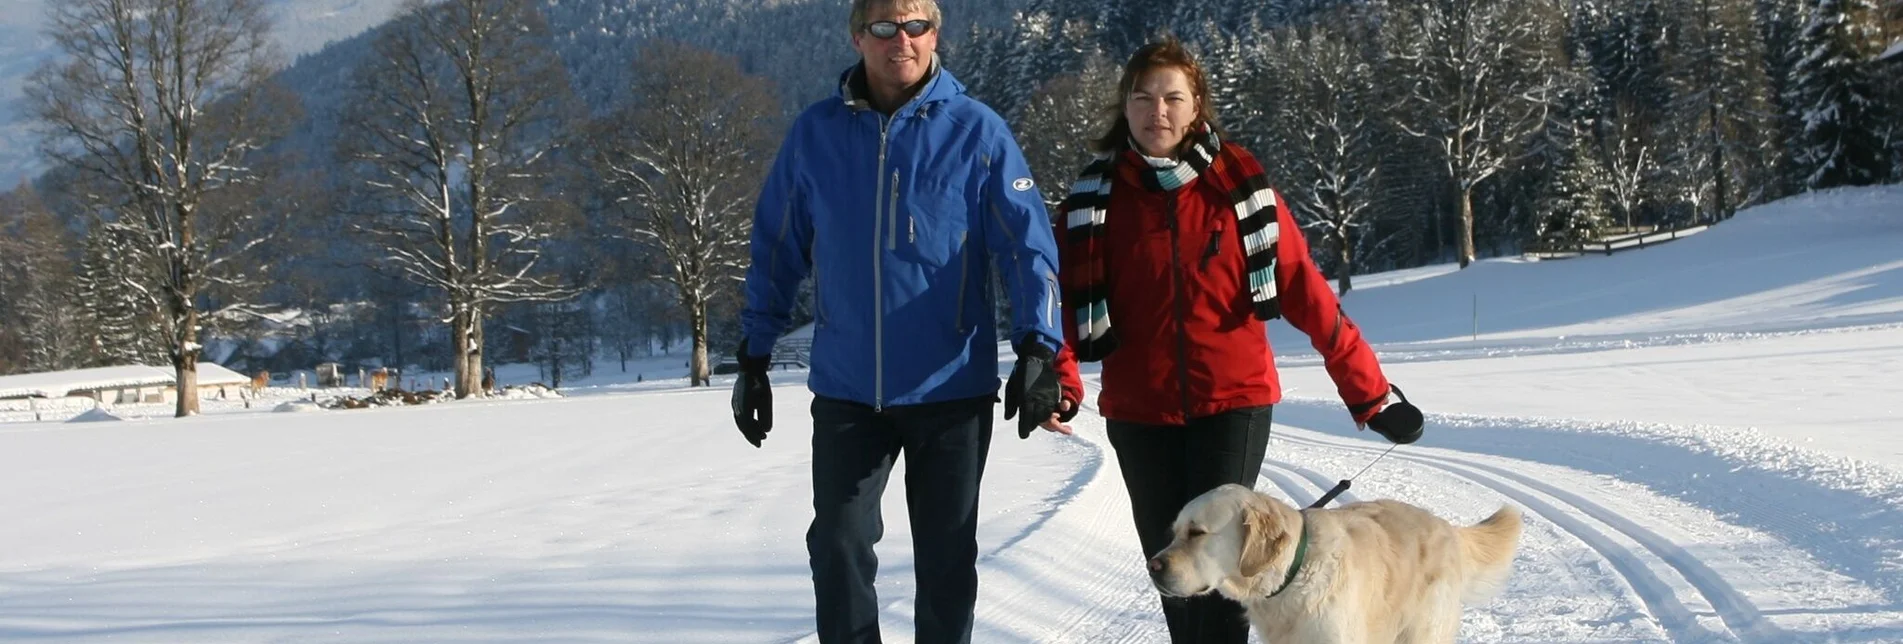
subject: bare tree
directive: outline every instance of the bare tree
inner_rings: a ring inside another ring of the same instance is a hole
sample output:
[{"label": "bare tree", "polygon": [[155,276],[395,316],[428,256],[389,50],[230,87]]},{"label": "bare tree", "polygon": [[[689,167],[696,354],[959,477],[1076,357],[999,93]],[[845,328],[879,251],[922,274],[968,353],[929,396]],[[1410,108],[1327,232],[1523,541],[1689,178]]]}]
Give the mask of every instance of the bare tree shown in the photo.
[{"label": "bare tree", "polygon": [[1320,232],[1324,246],[1335,254],[1335,271],[1340,293],[1350,292],[1358,257],[1358,245],[1369,231],[1374,209],[1374,184],[1380,160],[1374,142],[1380,112],[1375,107],[1377,94],[1371,62],[1344,32],[1348,27],[1344,24],[1292,30],[1270,44],[1274,70],[1257,85],[1261,103],[1275,106],[1272,127],[1286,177],[1292,210],[1305,229]]},{"label": "bare tree", "polygon": [[1651,146],[1641,140],[1642,134],[1628,122],[1632,119],[1615,117],[1618,121],[1603,145],[1604,164],[1610,177],[1610,200],[1622,217],[1624,225],[1629,230],[1633,225],[1633,215],[1645,205],[1654,188],[1651,184],[1658,172],[1656,156],[1652,153]]},{"label": "bare tree", "polygon": [[481,395],[485,317],[497,303],[558,301],[577,294],[542,266],[548,247],[572,210],[550,207],[555,184],[551,161],[569,102],[568,74],[542,42],[547,26],[527,0],[454,0],[438,4],[407,0],[396,22],[374,44],[374,52],[357,71],[352,101],[344,119],[341,155],[353,162],[360,179],[361,230],[385,253],[381,265],[444,296],[449,314],[456,396]]},{"label": "bare tree", "polygon": [[743,278],[756,189],[772,155],[778,101],[771,81],[744,73],[732,58],[674,43],[657,41],[644,48],[636,63],[633,104],[596,124],[592,160],[615,206],[628,216],[628,229],[636,241],[652,247],[664,261],[651,277],[673,286],[688,317],[693,343],[690,377],[694,385],[708,385],[710,372],[707,356],[709,303],[724,290],[737,286]]},{"label": "bare tree", "polygon": [[1475,260],[1473,193],[1478,185],[1508,167],[1522,140],[1543,122],[1547,88],[1541,76],[1553,58],[1551,48],[1560,43],[1561,12],[1546,0],[1426,0],[1395,7],[1397,15],[1391,16],[1390,55],[1402,68],[1402,77],[1412,82],[1395,122],[1407,133],[1436,143],[1449,178],[1455,183],[1459,216],[1458,261],[1463,268]]},{"label": "bare tree", "polygon": [[269,236],[261,211],[219,203],[220,192],[264,180],[260,149],[281,136],[294,113],[291,97],[268,81],[280,63],[270,40],[270,28],[261,0],[67,0],[51,4],[47,32],[61,56],[38,70],[28,82],[27,99],[42,129],[46,153],[55,161],[77,169],[96,190],[83,196],[101,215],[101,225],[120,230],[137,248],[155,257],[156,274],[133,276],[159,309],[178,388],[177,416],[198,413],[197,379],[201,324],[205,318],[250,308],[242,301],[216,310],[200,310],[208,292],[254,280],[257,274],[241,260]]}]

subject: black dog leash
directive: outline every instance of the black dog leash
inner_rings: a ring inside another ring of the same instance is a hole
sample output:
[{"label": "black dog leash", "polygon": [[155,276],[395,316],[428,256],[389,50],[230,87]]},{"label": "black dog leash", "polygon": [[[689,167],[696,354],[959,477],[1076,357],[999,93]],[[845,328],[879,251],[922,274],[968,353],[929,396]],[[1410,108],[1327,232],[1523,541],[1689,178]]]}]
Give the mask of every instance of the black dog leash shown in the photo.
[{"label": "black dog leash", "polygon": [[1374,459],[1360,471],[1348,478],[1341,481],[1309,507],[1309,509],[1317,509],[1325,506],[1343,493],[1350,489],[1353,480],[1372,468],[1374,464],[1378,462],[1400,445],[1398,443],[1391,446]]},{"label": "black dog leash", "polygon": [[1394,443],[1356,474],[1341,481],[1308,508],[1315,509],[1323,507],[1350,488],[1353,480],[1366,472],[1400,445],[1414,442],[1420,438],[1423,425],[1423,418],[1419,410],[1408,402],[1405,396],[1398,387],[1391,385],[1392,392],[1399,398],[1398,402],[1382,410],[1368,426]]}]

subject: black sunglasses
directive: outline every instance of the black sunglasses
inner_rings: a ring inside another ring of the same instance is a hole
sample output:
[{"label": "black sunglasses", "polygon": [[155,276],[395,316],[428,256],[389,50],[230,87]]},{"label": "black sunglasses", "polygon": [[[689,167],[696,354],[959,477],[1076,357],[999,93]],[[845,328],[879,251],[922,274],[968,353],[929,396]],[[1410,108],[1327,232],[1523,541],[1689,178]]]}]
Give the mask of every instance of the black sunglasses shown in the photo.
[{"label": "black sunglasses", "polygon": [[890,21],[884,21],[872,22],[865,26],[865,32],[879,39],[890,39],[896,36],[902,29],[907,36],[915,38],[920,37],[929,32],[933,29],[933,24],[930,20],[917,19],[901,23]]}]

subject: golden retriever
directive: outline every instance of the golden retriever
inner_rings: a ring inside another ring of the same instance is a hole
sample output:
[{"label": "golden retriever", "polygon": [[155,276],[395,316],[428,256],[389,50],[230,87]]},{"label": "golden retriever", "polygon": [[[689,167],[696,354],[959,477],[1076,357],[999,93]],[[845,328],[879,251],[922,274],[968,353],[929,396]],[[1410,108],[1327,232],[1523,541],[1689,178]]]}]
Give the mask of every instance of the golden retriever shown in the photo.
[{"label": "golden retriever", "polygon": [[1196,497],[1177,515],[1172,543],[1148,562],[1153,583],[1164,595],[1188,597],[1214,591],[1245,605],[1250,623],[1264,642],[1275,644],[1437,644],[1455,641],[1462,605],[1484,604],[1505,583],[1523,525],[1519,511],[1508,505],[1474,527],[1456,527],[1418,507],[1390,500],[1350,504],[1337,509],[1297,510],[1275,498],[1232,483]]}]

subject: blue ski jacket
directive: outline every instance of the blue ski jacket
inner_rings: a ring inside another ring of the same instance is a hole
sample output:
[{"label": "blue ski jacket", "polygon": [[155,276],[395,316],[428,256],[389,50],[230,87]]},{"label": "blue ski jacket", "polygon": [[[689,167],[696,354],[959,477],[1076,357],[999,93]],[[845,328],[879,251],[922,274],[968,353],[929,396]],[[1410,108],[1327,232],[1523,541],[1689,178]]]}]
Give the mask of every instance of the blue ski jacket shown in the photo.
[{"label": "blue ski jacket", "polygon": [[798,286],[809,273],[814,276],[815,323],[809,387],[815,394],[879,408],[995,395],[999,387],[997,343],[989,276],[1000,271],[1012,314],[1010,339],[1061,347],[1056,251],[1050,220],[1021,151],[1002,118],[966,93],[963,85],[936,64],[930,81],[912,100],[888,116],[870,106],[859,65],[843,73],[838,95],[811,105],[796,120],[782,144],[756,204],[742,324],[748,354],[764,355],[787,329]]}]

